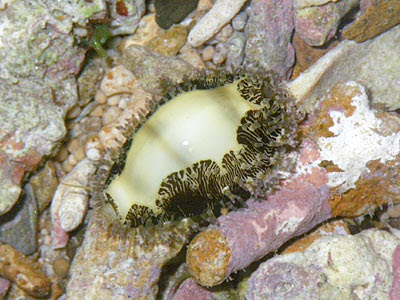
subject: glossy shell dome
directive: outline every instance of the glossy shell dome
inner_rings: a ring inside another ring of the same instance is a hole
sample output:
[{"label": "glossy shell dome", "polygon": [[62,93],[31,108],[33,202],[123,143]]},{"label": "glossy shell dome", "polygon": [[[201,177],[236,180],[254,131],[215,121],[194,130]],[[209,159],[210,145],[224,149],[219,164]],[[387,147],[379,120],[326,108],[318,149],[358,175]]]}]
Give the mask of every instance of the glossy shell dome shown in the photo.
[{"label": "glossy shell dome", "polygon": [[122,220],[135,226],[149,221],[154,222],[177,219],[201,214],[211,209],[216,214],[224,207],[232,208],[243,206],[244,200],[250,197],[259,181],[264,181],[270,171],[281,159],[282,154],[294,145],[296,126],[299,118],[294,109],[293,101],[287,93],[275,83],[271,77],[259,78],[247,75],[229,75],[223,74],[198,78],[179,86],[164,97],[162,104],[156,105],[149,115],[139,122],[125,147],[126,151],[114,166],[105,193]]}]

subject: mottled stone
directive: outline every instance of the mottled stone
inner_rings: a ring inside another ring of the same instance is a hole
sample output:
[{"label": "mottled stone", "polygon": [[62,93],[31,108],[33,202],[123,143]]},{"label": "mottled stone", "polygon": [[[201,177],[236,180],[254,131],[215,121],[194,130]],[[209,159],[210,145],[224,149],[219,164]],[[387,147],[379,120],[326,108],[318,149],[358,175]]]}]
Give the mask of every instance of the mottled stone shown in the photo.
[{"label": "mottled stone", "polygon": [[218,42],[225,43],[231,35],[233,33],[233,29],[231,25],[229,24],[227,24],[219,31],[215,37],[215,38]]},{"label": "mottled stone", "polygon": [[230,38],[229,39],[226,46],[227,48],[227,59],[225,64],[227,69],[231,71],[238,69],[241,65],[243,61],[246,41],[245,34],[241,32],[234,32]]},{"label": "mottled stone", "polygon": [[329,3],[334,3],[339,1],[341,0],[294,0],[293,3],[295,8],[301,8],[315,6],[320,6]]},{"label": "mottled stone", "polygon": [[163,80],[167,79],[167,78],[173,82],[180,82],[186,76],[187,76],[194,71],[193,67],[187,63],[179,59],[162,56],[150,51],[145,48],[133,45],[131,45],[123,54],[124,67],[133,72],[135,76],[141,79],[140,84],[143,89],[151,93],[162,93],[163,89],[168,88],[161,86]]},{"label": "mottled stone", "polygon": [[80,106],[84,106],[88,104],[94,97],[98,88],[99,83],[104,74],[105,67],[104,66],[104,61],[100,58],[95,58],[89,60],[78,79],[78,90],[79,98],[78,102]]},{"label": "mottled stone", "polygon": [[181,48],[179,56],[177,57],[185,61],[194,67],[200,69],[205,68],[204,62],[203,61],[199,53],[192,47],[187,43]]},{"label": "mottled stone", "polygon": [[[6,172],[2,171],[2,168],[0,168],[0,180],[2,184],[2,188],[0,190],[0,198],[2,199],[0,203],[0,215],[1,215],[5,214],[11,210],[18,200],[21,194],[21,187],[13,182]],[[8,167],[8,166],[3,165],[3,167]],[[3,169],[6,170],[5,168]]]},{"label": "mottled stone", "polygon": [[221,64],[226,60],[227,54],[227,49],[225,45],[226,44],[218,43],[215,48],[215,52],[213,58],[213,63],[217,65],[220,64]]},{"label": "mottled stone", "polygon": [[81,112],[81,108],[77,105],[73,106],[67,113],[67,119],[73,119],[77,117]]},{"label": "mottled stone", "polygon": [[249,13],[249,19],[246,28],[247,41],[245,51],[246,63],[249,67],[254,69],[261,68],[274,71],[282,77],[288,78],[290,76],[294,62],[295,56],[294,50],[291,44],[291,38],[294,27],[293,18],[293,12],[292,1],[286,0],[282,1],[260,0],[251,1]]},{"label": "mottled stone", "polygon": [[[67,8],[64,4],[51,1],[45,3],[37,1],[28,2],[20,1],[6,3],[8,8],[1,10],[0,26],[2,29],[2,38],[0,42],[0,57],[1,65],[0,78],[14,83],[18,82],[21,78],[30,76],[38,78],[42,78],[44,74],[48,77],[54,76],[60,79],[68,74],[76,74],[79,70],[83,57],[83,52],[75,46],[74,36],[68,34],[72,28],[72,19],[65,13],[63,18],[57,18],[53,10],[58,10],[61,14],[64,9],[71,12],[74,17],[74,21],[78,23],[87,22],[87,18],[91,16],[90,11],[85,17],[79,12],[77,6],[72,5]],[[85,9],[85,3],[80,8]],[[20,18],[22,13],[25,18]],[[101,4],[98,9],[102,9]]]},{"label": "mottled stone", "polygon": [[51,281],[47,277],[41,270],[39,265],[34,262],[30,259],[23,255],[12,247],[8,245],[0,245],[0,276],[4,277],[15,283],[17,285],[31,296],[35,298],[49,298],[52,291]]},{"label": "mottled stone", "polygon": [[93,110],[90,114],[91,117],[101,117],[103,114],[104,110],[104,106],[100,105],[99,105],[94,109]]},{"label": "mottled stone", "polygon": [[119,117],[121,113],[121,109],[119,107],[111,106],[106,109],[102,117],[103,125],[107,125],[113,122]]},{"label": "mottled stone", "polygon": [[[34,170],[40,161],[43,155],[49,155],[55,146],[64,136],[66,131],[64,126],[63,114],[66,110],[57,106],[52,98],[52,89],[45,89],[37,82],[33,79],[22,82],[17,86],[5,84],[0,80],[0,158],[0,176],[1,180],[0,189],[0,193],[3,197],[2,206],[6,204],[0,214],[7,212],[17,200],[19,195],[18,186],[22,183],[25,172]],[[67,91],[63,94],[71,96],[69,89],[74,86],[73,81],[65,80]]]},{"label": "mottled stone", "polygon": [[115,94],[117,95],[110,96],[107,101],[107,105],[112,106],[118,106],[121,99],[121,94]]},{"label": "mottled stone", "polygon": [[244,11],[243,11],[238,14],[238,15],[233,18],[232,22],[232,26],[235,31],[241,31],[245,28],[247,20],[247,13]]},{"label": "mottled stone", "polygon": [[37,236],[38,214],[38,210],[33,189],[29,184],[24,185],[24,193],[18,204],[6,215],[2,219],[0,223],[0,241],[11,245],[20,252],[26,255],[33,254],[37,249]]},{"label": "mottled stone", "polygon": [[81,123],[82,132],[89,133],[96,133],[101,129],[102,125],[102,121],[100,117],[89,116],[84,118]]},{"label": "mottled stone", "polygon": [[150,50],[166,56],[175,56],[186,43],[187,36],[187,32],[184,26],[175,26],[170,29],[162,33],[149,41],[145,46]]},{"label": "mottled stone", "polygon": [[100,89],[98,90],[97,91],[95,95],[95,99],[98,104],[105,104],[107,101],[107,95]]},{"label": "mottled stone", "polygon": [[394,0],[375,0],[371,1],[361,1],[369,4],[363,5],[364,12],[351,24],[344,29],[342,34],[342,38],[354,40],[357,42],[362,42],[368,39],[370,39],[384,32],[400,23],[400,1]]},{"label": "mottled stone", "polygon": [[4,278],[0,277],[0,299],[6,299],[6,296],[10,287],[11,283],[10,281]]},{"label": "mottled stone", "polygon": [[198,0],[155,0],[154,3],[155,8],[157,17],[156,20],[160,27],[164,29],[167,29],[173,25],[178,23],[183,20],[186,16],[196,8]]},{"label": "mottled stone", "polygon": [[122,65],[118,65],[107,72],[103,78],[101,82],[100,88],[104,94],[108,97],[118,94],[123,93],[132,93],[135,87],[136,81],[135,77],[126,67]]},{"label": "mottled stone", "polygon": [[53,263],[53,268],[55,273],[62,278],[64,278],[68,273],[70,265],[70,262],[66,259],[62,257],[58,257],[60,258],[55,259]]},{"label": "mottled stone", "polygon": [[349,12],[350,10],[358,5],[359,0],[342,0],[344,1],[331,2],[321,6],[313,6],[296,9],[294,19],[296,31],[303,40],[308,44],[312,46],[321,46],[334,37],[341,20],[343,16]]},{"label": "mottled stone", "polygon": [[63,2],[13,1],[7,3],[1,11],[0,26],[2,32],[0,43],[0,169],[4,170],[0,173],[0,194],[2,198],[0,214],[7,212],[18,199],[20,192],[20,186],[26,173],[35,169],[43,156],[50,155],[65,134],[64,116],[69,109],[76,104],[77,98],[75,77],[79,72],[86,51],[76,46],[76,42],[72,33],[73,23],[85,25],[90,17],[105,8],[100,1],[93,1],[93,5],[84,3],[80,6]]},{"label": "mottled stone", "polygon": [[368,230],[353,236],[334,235],[322,237],[303,252],[298,252],[290,254],[277,256],[260,265],[257,271],[253,273],[248,282],[248,291],[246,297],[253,300],[270,299],[304,300],[313,299],[389,299],[393,278],[392,267],[395,263],[392,257],[395,250],[400,244],[400,240],[386,231]]},{"label": "mottled stone", "polygon": [[112,299],[116,300],[135,299],[155,299],[158,291],[158,284],[163,266],[172,258],[177,255],[185,245],[197,226],[191,220],[187,219],[180,222],[161,226],[151,227],[151,226],[139,229],[124,227],[114,222],[118,222],[114,213],[105,209],[101,212],[97,211],[97,215],[92,216],[85,234],[84,240],[71,266],[70,274],[71,278],[66,289],[68,300],[76,300],[85,298],[96,299]]},{"label": "mottled stone", "polygon": [[47,207],[50,203],[58,184],[58,180],[57,180],[55,168],[53,162],[48,161],[42,169],[31,177],[30,182],[34,191],[39,211],[39,213],[43,212]]},{"label": "mottled stone", "polygon": [[165,32],[156,22],[156,14],[149,14],[144,16],[140,22],[137,30],[135,34],[125,38],[121,41],[120,48],[122,52],[126,50],[130,45],[134,45],[143,46],[147,45],[151,40],[155,38],[163,32]]},{"label": "mottled stone", "polygon": [[213,59],[214,53],[214,47],[210,45],[207,46],[203,49],[201,53],[202,53],[202,59],[205,61],[209,61]]},{"label": "mottled stone", "polygon": [[187,36],[187,31],[185,27],[180,25],[179,26],[175,26],[167,30],[160,28],[156,22],[156,14],[149,14],[142,19],[135,35],[130,36],[122,40],[120,47],[124,52],[130,45],[146,46],[150,50],[166,56],[173,56],[177,54],[181,48],[185,45]]},{"label": "mottled stone", "polygon": [[128,1],[118,0],[111,0],[108,6],[110,14],[111,19],[110,28],[111,33],[113,36],[117,35],[132,34],[134,33],[138,25],[141,18],[145,12],[145,0],[132,0]]},{"label": "mottled stone", "polygon": [[[315,108],[315,103],[322,98],[324,94],[339,82],[343,82],[351,80],[359,82],[369,90],[370,94],[370,100],[374,106],[390,110],[395,110],[400,108],[400,99],[398,96],[400,92],[400,86],[396,83],[400,77],[400,57],[396,54],[400,53],[400,27],[396,27],[373,39],[360,44],[350,41],[344,41],[334,48],[313,65],[301,79],[299,78],[291,83],[291,89],[299,100],[304,102],[303,106],[306,110],[310,111]],[[317,80],[309,80],[314,77]]]},{"label": "mottled stone", "polygon": [[56,161],[61,162],[65,160],[68,156],[68,151],[64,145],[63,148],[62,146],[56,155],[55,158]]}]

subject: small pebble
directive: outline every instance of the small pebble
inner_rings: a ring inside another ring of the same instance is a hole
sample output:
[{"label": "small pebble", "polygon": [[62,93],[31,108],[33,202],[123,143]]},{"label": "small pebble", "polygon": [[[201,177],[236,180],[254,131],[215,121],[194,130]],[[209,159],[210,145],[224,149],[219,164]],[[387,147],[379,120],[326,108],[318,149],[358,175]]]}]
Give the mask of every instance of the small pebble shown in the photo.
[{"label": "small pebble", "polygon": [[96,92],[95,99],[99,104],[103,104],[106,103],[107,99],[107,97],[105,93],[100,89]]},{"label": "small pebble", "polygon": [[70,138],[74,138],[80,135],[82,132],[81,124],[79,123],[75,123],[71,128],[67,128],[69,129],[69,133],[68,134]]},{"label": "small pebble", "polygon": [[53,268],[55,273],[62,278],[64,278],[68,273],[70,265],[70,262],[66,259],[62,257],[58,257],[60,258],[55,259],[53,263]]},{"label": "small pebble", "polygon": [[213,59],[213,63],[217,65],[220,64],[221,64],[226,60],[227,54],[227,50],[225,44],[220,43],[216,45],[215,49],[215,53]]},{"label": "small pebble", "polygon": [[123,97],[122,98],[120,101],[118,105],[119,108],[123,110],[127,108],[129,105],[129,104],[131,101],[132,100],[130,96],[132,95],[127,95]]},{"label": "small pebble", "polygon": [[111,96],[107,99],[107,104],[111,106],[117,106],[119,103],[121,99],[121,95],[119,94]]},{"label": "small pebble", "polygon": [[89,160],[93,161],[97,161],[101,159],[101,154],[99,150],[95,148],[88,148],[86,151],[86,155]]},{"label": "small pebble", "polygon": [[78,162],[84,159],[86,155],[85,156],[85,152],[84,149],[82,145],[80,145],[80,146],[76,151],[72,153],[74,157]]},{"label": "small pebble", "polygon": [[71,172],[74,167],[77,163],[76,159],[72,156],[74,155],[69,155],[67,159],[62,163],[63,170],[67,173]]},{"label": "small pebble", "polygon": [[59,162],[55,162],[54,165],[56,172],[56,177],[60,180],[66,175],[66,171],[64,169],[64,165]]},{"label": "small pebble", "polygon": [[178,58],[182,59],[192,65],[193,67],[201,69],[205,68],[204,62],[203,61],[201,57],[195,49],[191,47],[187,42],[186,44],[180,51],[180,55],[179,53]]},{"label": "small pebble", "polygon": [[93,101],[86,104],[86,105],[82,107],[82,110],[80,114],[77,118],[74,119],[75,122],[80,122],[83,118],[91,113],[98,105],[99,104],[95,101]]},{"label": "small pebble", "polygon": [[245,27],[247,19],[247,13],[244,11],[240,13],[232,20],[232,26],[235,31],[242,31]]},{"label": "small pebble", "polygon": [[73,121],[70,121],[66,123],[66,126],[68,130],[72,130],[75,126],[79,126],[78,125],[77,123]]},{"label": "small pebble", "polygon": [[244,56],[245,45],[246,43],[245,33],[237,31],[235,31],[229,39],[227,43],[226,42],[227,54],[227,59],[225,64],[227,69],[228,70],[232,71],[237,70],[241,66]]},{"label": "small pebble", "polygon": [[215,64],[211,61],[207,61],[206,63],[205,61],[206,68],[214,70],[215,68],[216,70],[216,68]]},{"label": "small pebble", "polygon": [[73,166],[75,166],[78,162],[72,154],[70,154],[66,160],[67,161]]},{"label": "small pebble", "polygon": [[227,24],[227,25],[223,27],[219,33],[215,37],[218,41],[223,43],[226,42],[233,32],[232,26],[229,24]]},{"label": "small pebble", "polygon": [[102,121],[100,117],[85,117],[82,121],[81,123],[82,131],[86,133],[94,132],[97,133],[102,127]]},{"label": "small pebble", "polygon": [[149,1],[149,4],[148,2],[147,8],[148,12],[153,13],[155,13],[155,10],[154,1]]},{"label": "small pebble", "polygon": [[67,148],[69,153],[73,153],[80,147],[80,143],[78,139],[79,138],[75,138],[71,140],[70,140],[67,145]]},{"label": "small pebble", "polygon": [[75,35],[79,36],[80,37],[87,37],[88,35],[88,30],[86,28],[78,27],[74,27],[74,31]]},{"label": "small pebble", "polygon": [[81,112],[81,108],[77,105],[76,105],[70,109],[67,114],[67,119],[73,119],[77,117]]},{"label": "small pebble", "polygon": [[107,125],[111,123],[117,119],[121,114],[121,109],[115,106],[112,106],[107,108],[102,117],[103,125]]},{"label": "small pebble", "polygon": [[103,115],[104,107],[103,105],[99,105],[97,106],[96,106],[90,114],[90,116],[95,117],[101,117]]},{"label": "small pebble", "polygon": [[203,49],[201,55],[202,53],[202,57],[203,61],[209,61],[213,59],[214,54],[215,50],[214,52],[214,47],[210,45],[207,46]]},{"label": "small pebble", "polygon": [[68,156],[68,151],[66,147],[62,147],[58,152],[56,156],[55,155],[55,159],[59,162],[63,162]]}]

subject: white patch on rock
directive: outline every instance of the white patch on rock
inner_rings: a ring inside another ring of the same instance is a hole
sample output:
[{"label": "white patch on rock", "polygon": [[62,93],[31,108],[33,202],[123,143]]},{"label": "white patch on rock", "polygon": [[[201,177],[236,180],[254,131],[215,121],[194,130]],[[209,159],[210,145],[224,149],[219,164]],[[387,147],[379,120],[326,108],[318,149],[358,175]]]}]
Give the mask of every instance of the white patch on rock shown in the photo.
[{"label": "white patch on rock", "polygon": [[362,172],[368,171],[367,163],[373,160],[379,160],[383,163],[389,160],[393,160],[400,152],[400,133],[384,136],[379,134],[382,123],[376,116],[373,110],[369,107],[368,100],[365,90],[362,86],[354,82],[349,82],[346,86],[359,88],[362,93],[354,97],[350,104],[356,108],[352,115],[348,118],[344,113],[337,111],[333,111],[329,114],[335,124],[329,130],[336,136],[325,138],[320,138],[318,142],[320,147],[321,156],[321,160],[331,161],[344,172],[334,172],[328,173],[328,184],[332,187],[341,186],[339,191],[344,192],[354,187]]},{"label": "white patch on rock", "polygon": [[275,233],[277,235],[283,232],[293,232],[298,228],[300,223],[305,219],[303,218],[292,217],[287,220],[283,222],[279,222],[279,225],[276,230]]}]

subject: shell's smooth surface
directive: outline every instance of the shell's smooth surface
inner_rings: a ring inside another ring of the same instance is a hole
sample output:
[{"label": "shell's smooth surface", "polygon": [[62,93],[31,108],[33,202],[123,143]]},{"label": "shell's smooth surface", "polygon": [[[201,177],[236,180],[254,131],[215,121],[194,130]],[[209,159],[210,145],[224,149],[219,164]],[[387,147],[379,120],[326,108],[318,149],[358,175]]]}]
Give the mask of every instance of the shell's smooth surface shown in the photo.
[{"label": "shell's smooth surface", "polygon": [[218,77],[207,77],[203,79],[197,79],[179,87],[165,97],[162,105],[155,107],[151,114],[139,123],[132,137],[126,145],[127,152],[122,154],[122,158],[112,171],[113,175],[105,192],[123,221],[127,220],[134,225],[146,223],[146,221],[171,220],[200,214],[210,209],[217,214],[221,208],[242,206],[244,200],[250,196],[257,180],[262,181],[270,168],[280,160],[280,155],[288,145],[293,144],[294,134],[298,120],[290,115],[293,103],[287,93],[273,84],[271,78],[260,79],[255,77],[231,75],[225,75]]}]

